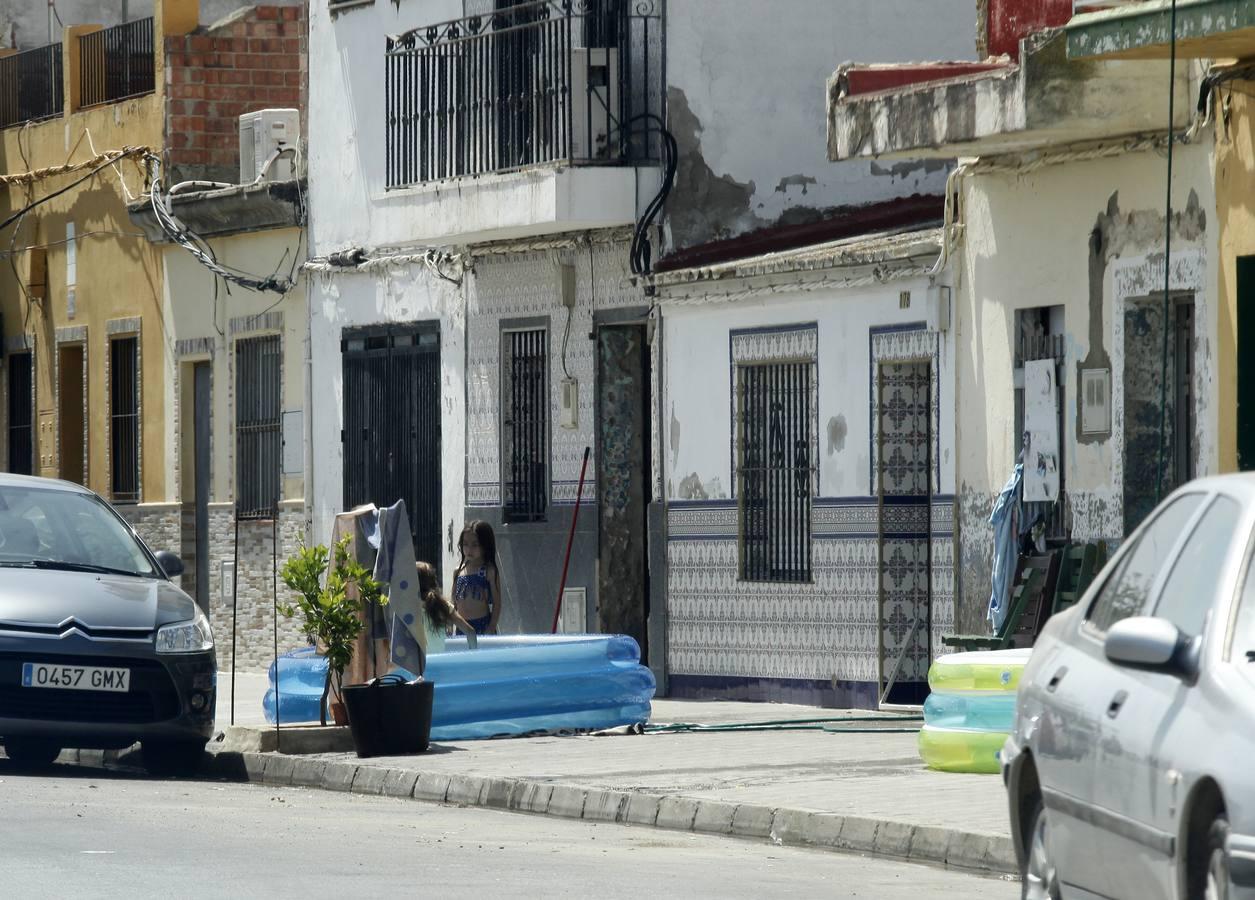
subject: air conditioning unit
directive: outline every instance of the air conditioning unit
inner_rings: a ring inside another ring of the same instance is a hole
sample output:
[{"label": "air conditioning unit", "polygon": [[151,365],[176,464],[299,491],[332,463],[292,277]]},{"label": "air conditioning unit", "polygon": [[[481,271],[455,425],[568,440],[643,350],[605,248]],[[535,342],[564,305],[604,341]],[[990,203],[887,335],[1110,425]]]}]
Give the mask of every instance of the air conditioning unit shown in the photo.
[{"label": "air conditioning unit", "polygon": [[571,49],[571,156],[573,160],[610,160],[619,156],[620,85],[619,80],[619,50],[614,48],[575,48]]},{"label": "air conditioning unit", "polygon": [[[245,184],[253,183],[263,176],[263,170],[275,151],[284,148],[295,148],[299,139],[299,111],[295,109],[278,108],[258,110],[239,116],[240,183]],[[264,181],[287,181],[295,177],[295,167],[292,153],[276,158],[264,175]]]}]

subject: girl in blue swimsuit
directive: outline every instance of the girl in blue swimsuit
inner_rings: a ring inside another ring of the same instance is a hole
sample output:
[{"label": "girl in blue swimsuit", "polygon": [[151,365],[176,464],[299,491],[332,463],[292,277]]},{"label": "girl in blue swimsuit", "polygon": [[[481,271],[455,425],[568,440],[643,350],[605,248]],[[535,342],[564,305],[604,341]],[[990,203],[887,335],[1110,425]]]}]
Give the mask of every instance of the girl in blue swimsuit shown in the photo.
[{"label": "girl in blue swimsuit", "polygon": [[495,537],[490,525],[482,521],[473,521],[466,524],[459,539],[460,563],[455,572],[453,595],[456,610],[479,635],[497,633],[502,603],[496,559]]}]

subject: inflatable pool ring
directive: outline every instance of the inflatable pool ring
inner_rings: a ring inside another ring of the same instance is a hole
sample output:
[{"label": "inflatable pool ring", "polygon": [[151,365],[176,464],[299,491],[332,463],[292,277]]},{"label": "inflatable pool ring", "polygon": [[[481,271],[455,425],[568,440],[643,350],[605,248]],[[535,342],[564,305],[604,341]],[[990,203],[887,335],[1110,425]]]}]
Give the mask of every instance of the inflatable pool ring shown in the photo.
[{"label": "inflatable pool ring", "polygon": [[[649,718],[656,683],[650,670],[639,663],[639,647],[632,638],[619,635],[508,636],[479,638],[476,651],[467,651],[465,638],[451,638],[446,645],[446,652],[429,655],[424,677],[435,684],[431,740],[464,740],[547,731],[592,730],[642,723]],[[278,658],[279,698],[283,723],[316,722],[328,663],[309,647]],[[262,702],[267,721],[275,722],[275,664],[270,667],[270,689]],[[399,673],[412,678],[413,674],[398,668]]]},{"label": "inflatable pool ring", "polygon": [[1007,738],[1006,733],[940,728],[926,724],[921,730],[919,736],[919,747],[921,756],[927,763],[929,767],[940,771],[965,773],[996,774],[1000,771],[1000,752]]},{"label": "inflatable pool ring", "polygon": [[948,772],[997,773],[1000,769],[999,752],[1014,724],[1016,693],[1021,676],[1032,649],[1014,649],[1005,651],[984,651],[952,654],[938,658],[930,668],[928,679],[931,692],[924,704],[924,725],[919,735],[918,744],[921,757],[930,768]]},{"label": "inflatable pool ring", "polygon": [[1003,692],[987,692],[949,693],[933,692],[926,700],[924,706],[925,723],[939,728],[960,729],[1008,734],[1013,726],[1016,698],[1015,693]]},{"label": "inflatable pool ring", "polygon": [[929,669],[928,678],[930,690],[936,692],[983,691],[1013,692],[1017,690],[1021,673],[1031,654],[1031,648],[996,651],[983,651],[948,654],[937,658]]}]

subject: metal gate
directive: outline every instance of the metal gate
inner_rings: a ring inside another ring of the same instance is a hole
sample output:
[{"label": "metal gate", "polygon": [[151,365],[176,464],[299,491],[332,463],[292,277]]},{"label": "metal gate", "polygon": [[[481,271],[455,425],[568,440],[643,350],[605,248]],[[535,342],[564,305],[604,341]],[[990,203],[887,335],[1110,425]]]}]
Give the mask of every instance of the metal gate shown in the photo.
[{"label": "metal gate", "polygon": [[439,323],[411,323],[344,330],[342,344],[344,387],[344,498],[346,510],[365,503],[388,507],[400,499],[405,499],[417,558],[441,569],[441,448]]}]

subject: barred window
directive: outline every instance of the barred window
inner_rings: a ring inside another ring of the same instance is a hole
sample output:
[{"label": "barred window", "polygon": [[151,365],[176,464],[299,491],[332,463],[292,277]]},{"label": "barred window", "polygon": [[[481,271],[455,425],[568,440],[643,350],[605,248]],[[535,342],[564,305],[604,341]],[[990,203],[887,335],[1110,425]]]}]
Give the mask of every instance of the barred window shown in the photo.
[{"label": "barred window", "polygon": [[270,518],[276,514],[280,491],[282,439],[281,430],[281,352],[279,335],[240,340],[236,342],[235,396],[236,410],[236,515],[242,519]]},{"label": "barred window", "polygon": [[545,521],[548,501],[549,420],[547,330],[541,329],[505,330],[502,336],[502,474],[505,518],[509,521]]},{"label": "barred window", "polygon": [[130,336],[110,340],[110,409],[111,493],[114,501],[129,502],[138,501],[140,497],[139,416],[138,337]]},{"label": "barred window", "polygon": [[32,357],[30,352],[10,354],[8,361],[7,430],[8,434],[8,471],[15,474],[32,475],[33,460]]},{"label": "barred window", "polygon": [[741,553],[740,579],[759,582],[806,582],[811,580],[811,509],[812,489],[811,430],[811,363],[790,362],[736,366],[736,381],[739,420],[738,441],[738,487]]}]

